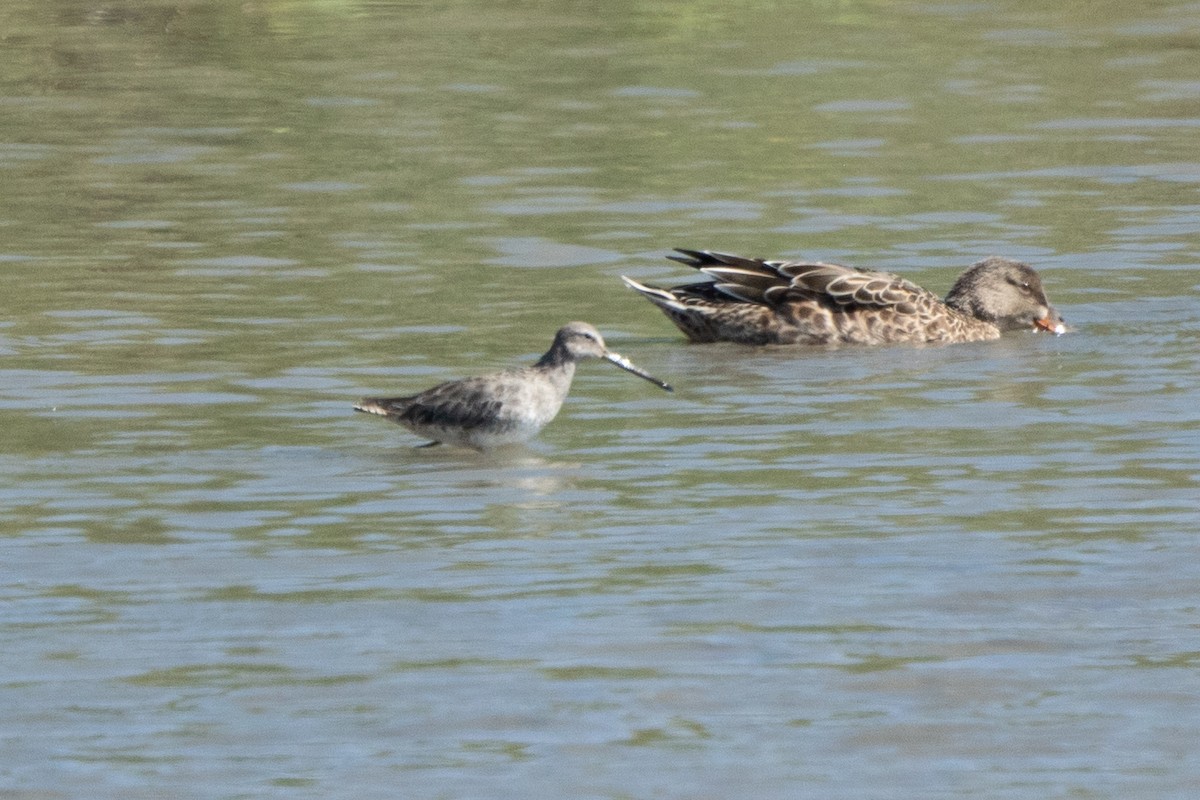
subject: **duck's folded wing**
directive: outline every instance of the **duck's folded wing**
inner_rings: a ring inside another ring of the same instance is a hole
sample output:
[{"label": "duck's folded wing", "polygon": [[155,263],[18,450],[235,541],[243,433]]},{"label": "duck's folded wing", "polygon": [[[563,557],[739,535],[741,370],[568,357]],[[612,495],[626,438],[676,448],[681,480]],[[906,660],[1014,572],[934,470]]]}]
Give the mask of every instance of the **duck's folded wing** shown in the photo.
[{"label": "duck's folded wing", "polygon": [[874,309],[887,308],[902,314],[915,313],[919,308],[938,302],[936,296],[899,276],[885,272],[862,270],[826,262],[763,260],[717,252],[677,249],[678,255],[668,256],[673,260],[690,266],[712,278],[713,284],[693,284],[673,289],[677,296],[681,293],[697,298],[714,299],[715,294],[741,301],[774,306],[805,301],[815,301],[819,304]]},{"label": "duck's folded wing", "polygon": [[774,303],[812,299],[831,301],[844,307],[887,308],[903,314],[914,313],[920,307],[937,300],[930,292],[896,275],[889,273],[856,269],[834,264],[818,263],[790,263],[778,266],[778,273],[789,278],[787,286],[773,288],[765,293],[766,301]]},{"label": "duck's folded wing", "polygon": [[[731,299],[749,303],[770,304],[768,293],[776,295],[790,286],[791,276],[780,271],[783,266],[796,266],[801,263],[749,258],[721,252],[689,250],[676,248],[676,252],[682,255],[669,255],[670,259],[694,268],[714,280],[708,284],[691,284],[673,288],[673,292],[683,292],[694,297],[714,300]],[[817,262],[806,266],[823,266]]]}]

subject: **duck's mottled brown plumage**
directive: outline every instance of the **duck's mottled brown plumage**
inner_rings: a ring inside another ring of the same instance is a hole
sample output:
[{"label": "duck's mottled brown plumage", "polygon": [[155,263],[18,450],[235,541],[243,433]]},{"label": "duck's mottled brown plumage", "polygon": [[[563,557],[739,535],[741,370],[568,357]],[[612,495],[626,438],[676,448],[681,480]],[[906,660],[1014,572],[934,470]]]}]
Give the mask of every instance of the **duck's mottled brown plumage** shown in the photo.
[{"label": "duck's mottled brown plumage", "polygon": [[819,262],[760,260],[713,252],[680,249],[670,258],[705,273],[713,280],[661,289],[623,277],[624,282],[654,303],[694,342],[728,341],[754,345],[776,344],[889,343],[949,343],[997,339],[1005,330],[1040,329],[1062,333],[1062,319],[1047,299],[1039,275],[1025,263],[994,257],[977,263],[961,275],[944,300],[898,275]]}]

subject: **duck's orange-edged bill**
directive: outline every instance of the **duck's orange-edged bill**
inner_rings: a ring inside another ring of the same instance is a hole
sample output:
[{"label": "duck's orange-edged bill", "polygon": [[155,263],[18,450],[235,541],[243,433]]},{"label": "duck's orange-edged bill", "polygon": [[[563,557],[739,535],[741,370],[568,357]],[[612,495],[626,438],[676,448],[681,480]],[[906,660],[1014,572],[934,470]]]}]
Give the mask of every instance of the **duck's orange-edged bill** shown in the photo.
[{"label": "duck's orange-edged bill", "polygon": [[1064,323],[1060,320],[1056,320],[1050,317],[1045,317],[1034,321],[1034,326],[1035,330],[1043,330],[1058,335],[1062,335],[1066,330]]}]

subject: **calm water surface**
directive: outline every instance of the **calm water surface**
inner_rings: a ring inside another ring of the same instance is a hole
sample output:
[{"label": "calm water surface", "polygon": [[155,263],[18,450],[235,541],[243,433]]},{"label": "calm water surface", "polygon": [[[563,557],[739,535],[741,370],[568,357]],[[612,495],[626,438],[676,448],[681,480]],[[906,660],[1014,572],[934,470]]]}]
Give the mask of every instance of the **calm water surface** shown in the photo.
[{"label": "calm water surface", "polygon": [[[913,2],[467,3],[11,3],[4,12],[6,64],[0,87],[0,265],[6,284],[0,321],[0,797],[65,798],[1185,798],[1200,792],[1200,560],[1200,312],[1199,7],[1193,3]],[[620,286],[620,273],[662,283],[690,277],[662,256],[678,245],[893,268],[941,293],[969,262],[994,252],[1034,262],[1074,331],[956,347],[804,350],[690,346],[654,308]],[[679,388],[671,397],[602,364],[584,365],[562,415],[530,446],[484,456],[454,449],[412,450],[416,437],[349,408],[360,394],[417,390],[442,379],[533,360],[564,321],[595,322],[614,347]]]}]

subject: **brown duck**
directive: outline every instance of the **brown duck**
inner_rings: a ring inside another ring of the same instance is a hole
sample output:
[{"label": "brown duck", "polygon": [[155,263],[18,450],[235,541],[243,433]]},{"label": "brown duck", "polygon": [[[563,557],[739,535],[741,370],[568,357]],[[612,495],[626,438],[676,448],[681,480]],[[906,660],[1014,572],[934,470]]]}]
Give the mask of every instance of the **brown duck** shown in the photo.
[{"label": "brown duck", "polygon": [[996,339],[1005,331],[1024,329],[1064,333],[1063,319],[1047,298],[1039,275],[1027,264],[995,256],[976,263],[959,277],[944,300],[898,275],[825,263],[752,259],[716,252],[679,249],[669,258],[692,267],[714,279],[665,289],[645,285],[622,275],[624,282],[656,305],[694,342],[726,341],[754,345],[779,344],[815,344],[952,343]]}]

